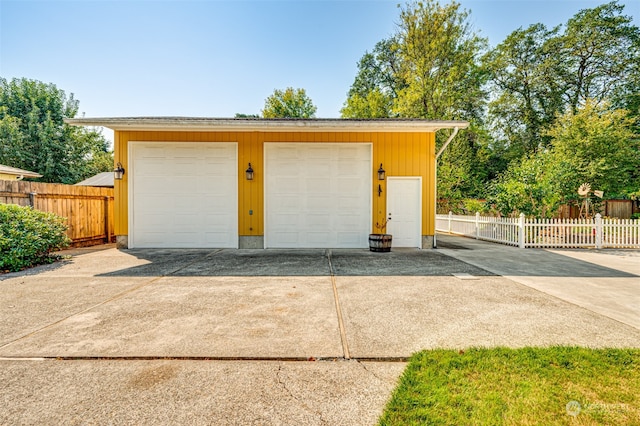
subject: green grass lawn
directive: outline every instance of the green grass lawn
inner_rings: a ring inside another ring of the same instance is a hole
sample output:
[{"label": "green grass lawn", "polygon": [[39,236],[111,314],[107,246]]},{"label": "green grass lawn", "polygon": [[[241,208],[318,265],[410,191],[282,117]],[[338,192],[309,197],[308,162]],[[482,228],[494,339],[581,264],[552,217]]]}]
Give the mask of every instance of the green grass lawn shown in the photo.
[{"label": "green grass lawn", "polygon": [[381,425],[640,425],[640,349],[608,349],[598,350],[575,347],[506,349],[431,350],[419,352],[412,357],[380,419]]}]

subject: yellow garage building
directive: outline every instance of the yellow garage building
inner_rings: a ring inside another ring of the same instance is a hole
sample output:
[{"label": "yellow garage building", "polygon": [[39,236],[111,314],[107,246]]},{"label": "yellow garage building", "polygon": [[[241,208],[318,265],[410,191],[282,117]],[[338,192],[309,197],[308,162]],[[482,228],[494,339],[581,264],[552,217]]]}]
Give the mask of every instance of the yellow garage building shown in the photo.
[{"label": "yellow garage building", "polygon": [[65,120],[70,125],[107,127],[114,130],[115,179],[115,231],[120,248],[367,248],[369,234],[383,232],[393,235],[393,247],[432,248],[435,230],[436,167],[435,133],[442,129],[462,129],[468,127],[468,122],[389,119],[367,120],[330,119],[239,119],[175,117],[138,117],[134,118],[78,118]]}]

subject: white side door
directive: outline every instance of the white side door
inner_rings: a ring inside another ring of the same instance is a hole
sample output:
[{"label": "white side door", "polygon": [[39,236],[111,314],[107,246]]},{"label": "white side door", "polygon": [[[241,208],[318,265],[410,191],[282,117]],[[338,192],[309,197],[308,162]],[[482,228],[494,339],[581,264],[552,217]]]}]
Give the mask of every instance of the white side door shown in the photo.
[{"label": "white side door", "polygon": [[392,235],[392,247],[421,247],[422,199],[422,182],[421,177],[388,177],[387,186],[387,216],[388,220],[386,232]]}]

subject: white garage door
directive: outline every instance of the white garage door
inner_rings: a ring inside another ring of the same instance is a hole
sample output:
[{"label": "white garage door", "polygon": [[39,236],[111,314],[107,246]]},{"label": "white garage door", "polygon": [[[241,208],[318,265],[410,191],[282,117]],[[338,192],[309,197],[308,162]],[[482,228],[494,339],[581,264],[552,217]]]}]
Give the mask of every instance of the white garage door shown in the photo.
[{"label": "white garage door", "polygon": [[235,143],[207,143],[131,142],[130,146],[129,209],[129,247],[168,248],[237,248],[238,242],[237,187],[237,147]]},{"label": "white garage door", "polygon": [[371,218],[371,144],[323,143],[265,143],[265,246],[271,248],[368,248]]}]

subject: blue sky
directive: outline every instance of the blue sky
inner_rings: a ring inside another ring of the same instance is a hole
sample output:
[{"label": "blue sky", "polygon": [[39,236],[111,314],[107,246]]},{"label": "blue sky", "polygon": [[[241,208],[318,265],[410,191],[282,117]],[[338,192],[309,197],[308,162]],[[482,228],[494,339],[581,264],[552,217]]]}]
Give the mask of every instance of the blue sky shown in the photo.
[{"label": "blue sky", "polygon": [[[220,1],[214,0],[184,1],[66,0],[30,1],[0,0],[0,76],[5,78],[22,77],[53,83],[80,101],[80,112],[89,117],[124,116],[187,116],[232,117],[237,113],[259,114],[265,100],[275,89],[304,88],[317,107],[317,117],[337,117],[357,71],[357,62],[364,53],[394,31],[399,15],[398,0],[299,1]],[[563,23],[581,9],[598,6],[606,1],[573,0],[461,0],[462,6],[471,11],[470,21],[478,32],[495,45],[517,28],[540,22],[550,27]],[[634,25],[640,25],[640,0],[621,0],[627,15],[634,16]]]}]

